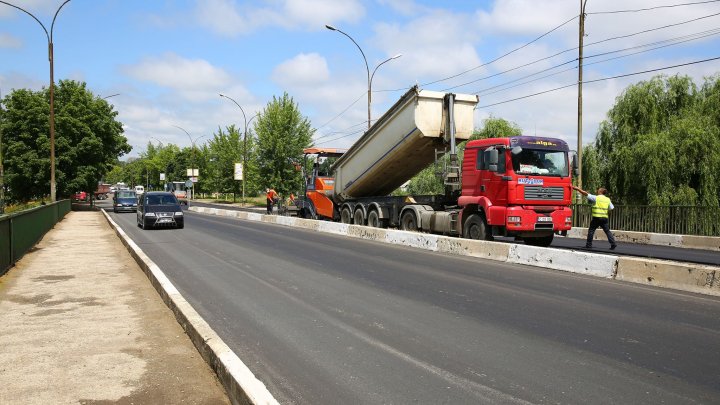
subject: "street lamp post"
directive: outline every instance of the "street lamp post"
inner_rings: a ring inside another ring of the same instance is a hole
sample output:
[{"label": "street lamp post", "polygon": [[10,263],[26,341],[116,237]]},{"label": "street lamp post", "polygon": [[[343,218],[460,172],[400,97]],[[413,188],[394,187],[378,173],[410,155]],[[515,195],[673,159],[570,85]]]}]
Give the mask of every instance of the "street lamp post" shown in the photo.
[{"label": "street lamp post", "polygon": [[49,89],[50,105],[50,116],[49,120],[50,128],[50,161],[51,165],[50,174],[50,197],[52,202],[56,202],[55,162],[55,127],[54,104],[54,70],[53,47],[53,32],[56,19],[60,11],[64,5],[72,0],[66,0],[60,5],[56,11],[51,24],[51,28],[49,32],[41,21],[31,13],[20,7],[9,3],[5,1],[0,0],[0,3],[13,7],[28,14],[40,24],[46,34],[48,45],[48,52],[50,71],[50,85]]},{"label": "street lamp post", "polygon": [[333,26],[329,25],[325,25],[326,28],[330,30],[339,32],[347,37],[354,43],[361,53],[366,66],[367,75],[368,91],[367,114],[368,116],[367,121],[367,125],[369,129],[371,125],[371,120],[372,86],[372,79],[375,73],[380,66],[394,59],[396,59],[402,56],[402,54],[398,54],[392,57],[385,60],[376,66],[371,75],[370,71],[369,66],[365,55],[362,49],[356,41],[349,35]]},{"label": "street lamp post", "polygon": [[219,96],[227,99],[231,101],[237,105],[241,111],[243,115],[244,123],[243,146],[243,163],[242,196],[242,204],[244,207],[245,201],[245,173],[247,169],[246,165],[247,159],[247,145],[246,147],[248,124],[259,114],[256,114],[248,120],[247,119],[244,110],[237,101],[230,97],[221,93]]},{"label": "street lamp post", "polygon": [[[192,166],[195,166],[196,162],[195,161],[195,147],[196,141],[203,137],[208,136],[206,135],[202,135],[198,137],[193,140],[190,134],[183,128],[179,126],[173,125],[173,127],[175,127],[181,130],[186,133],[191,142],[192,152],[193,156],[192,157]],[[195,182],[193,182],[192,195],[192,199],[195,199],[195,195],[194,188]],[[195,167],[192,167],[191,170],[195,170]]]}]

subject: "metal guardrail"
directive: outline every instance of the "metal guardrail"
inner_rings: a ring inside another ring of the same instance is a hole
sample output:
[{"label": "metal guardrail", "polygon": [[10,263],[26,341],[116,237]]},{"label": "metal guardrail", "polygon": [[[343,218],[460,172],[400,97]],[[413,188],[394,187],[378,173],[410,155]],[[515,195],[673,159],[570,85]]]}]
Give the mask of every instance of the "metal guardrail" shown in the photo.
[{"label": "metal guardrail", "polygon": [[[609,217],[611,229],[616,230],[655,233],[709,236],[720,236],[720,208],[704,206],[625,206],[615,205],[615,209],[610,211]],[[588,227],[591,219],[591,206],[584,204],[572,206],[573,212],[573,227]]]},{"label": "metal guardrail", "polygon": [[49,230],[71,210],[71,200],[62,200],[57,202],[3,216],[0,216],[0,276],[4,273],[39,241],[45,233]]}]

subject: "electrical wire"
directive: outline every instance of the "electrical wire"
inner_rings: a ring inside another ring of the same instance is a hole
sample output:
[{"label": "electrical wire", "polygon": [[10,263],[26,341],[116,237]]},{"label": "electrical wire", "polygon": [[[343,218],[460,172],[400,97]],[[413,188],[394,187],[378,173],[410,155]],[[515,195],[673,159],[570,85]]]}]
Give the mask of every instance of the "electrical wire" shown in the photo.
[{"label": "electrical wire", "polygon": [[[582,84],[589,84],[597,82],[632,76],[680,67],[713,61],[720,59],[720,56],[696,61],[680,64],[642,71],[591,80],[583,81]],[[567,85],[523,96],[495,103],[480,106],[476,106],[476,108],[484,108],[499,105],[532,97],[564,89],[570,87],[576,86],[579,83],[575,82]]]},{"label": "electrical wire", "polygon": [[[714,29],[661,41],[602,53],[585,57],[584,59],[589,59],[612,54],[659,44],[665,44],[656,47],[610,58],[604,59],[589,63],[583,63],[583,66],[589,66],[636,55],[642,53],[677,45],[711,36],[720,34],[720,29]],[[511,89],[570,71],[576,70],[577,66],[557,72],[552,73],[532,80],[528,80],[518,84],[510,86],[491,92],[486,92],[488,91],[532,77],[536,75],[559,67],[567,63],[556,66],[494,86],[479,90],[473,94],[487,96]],[[672,43],[666,43],[671,41],[679,41]],[[577,61],[577,58],[572,61]]]},{"label": "electrical wire", "polygon": [[[529,42],[506,53],[488,62],[456,74],[444,78],[421,84],[420,86],[423,87],[452,79],[468,73],[498,61],[530,45],[576,19],[579,16],[574,16]],[[659,30],[678,26],[720,15],[720,13],[715,13],[697,18],[637,32],[585,44],[584,47],[587,47],[615,40],[622,39]],[[574,47],[556,53],[550,56],[543,58],[485,77],[447,88],[446,90],[457,88],[516,70],[578,49],[580,47]],[[621,10],[601,12],[587,13],[588,14],[610,14],[628,12],[638,12],[664,8],[720,2],[720,0],[709,0],[705,1],[652,7],[643,9],[629,10]],[[326,126],[344,114],[364,96],[368,93],[366,92],[361,95],[346,108],[331,119],[316,129],[320,129]],[[378,93],[383,92],[394,92],[408,90],[410,87],[403,88],[373,91]],[[555,66],[555,68],[573,62],[569,61]]]},{"label": "electrical wire", "polygon": [[585,14],[592,15],[608,14],[631,13],[638,12],[647,11],[666,8],[671,8],[685,6],[712,3],[720,2],[720,0],[709,0],[705,1],[693,2],[687,3],[683,3],[668,5],[658,6],[646,8],[637,9],[621,10],[609,11],[589,12]]},{"label": "electrical wire", "polygon": [[[420,84],[419,87],[423,87],[452,79],[473,71],[496,62],[530,45],[569,23],[578,18],[578,16],[576,15],[532,40],[490,61],[453,75],[440,79]],[[379,90],[375,92],[395,92],[409,89],[411,87],[404,87],[404,88],[385,90]]]},{"label": "electrical wire", "polygon": [[[511,72],[520,68],[529,66],[545,60],[551,59],[565,53],[577,50],[580,47],[573,47],[556,53],[547,57],[541,58],[510,69],[487,76],[445,89],[444,91],[453,89],[501,75],[507,73]],[[588,47],[613,40],[626,38],[650,32],[685,24],[714,16],[720,15],[720,13],[718,13],[684,21],[679,23],[667,25],[616,37],[604,39],[596,42],[585,44],[584,47]],[[559,67],[571,62],[573,61],[569,61],[553,66],[555,67]],[[614,53],[618,51],[610,51]]]},{"label": "electrical wire", "polygon": [[341,116],[346,112],[354,105],[364,96],[367,95],[367,91],[362,94],[346,108],[331,119],[322,125],[315,129],[317,130],[320,129],[326,126]]}]

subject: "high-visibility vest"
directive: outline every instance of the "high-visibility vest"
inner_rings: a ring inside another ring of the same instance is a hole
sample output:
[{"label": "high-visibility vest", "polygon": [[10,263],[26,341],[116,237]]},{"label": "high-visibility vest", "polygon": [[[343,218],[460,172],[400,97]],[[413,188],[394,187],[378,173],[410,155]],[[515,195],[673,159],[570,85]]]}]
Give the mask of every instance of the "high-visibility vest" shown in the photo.
[{"label": "high-visibility vest", "polygon": [[611,202],[609,198],[603,195],[597,195],[595,203],[592,207],[592,217],[603,218],[608,218],[608,213]]}]

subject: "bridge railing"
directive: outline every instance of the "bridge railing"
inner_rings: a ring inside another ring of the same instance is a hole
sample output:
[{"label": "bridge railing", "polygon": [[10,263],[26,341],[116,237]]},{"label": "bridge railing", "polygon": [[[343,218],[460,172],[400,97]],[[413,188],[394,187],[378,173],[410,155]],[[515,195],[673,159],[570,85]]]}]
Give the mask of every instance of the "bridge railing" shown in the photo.
[{"label": "bridge railing", "polygon": [[[693,235],[704,236],[720,236],[720,208],[703,206],[651,206],[629,205],[615,205],[615,209],[610,211],[609,217],[611,229],[617,230],[656,233]],[[591,208],[588,204],[572,205],[573,211],[573,227],[588,227],[591,219]]]},{"label": "bridge railing", "polygon": [[7,215],[0,216],[0,275],[4,273],[40,240],[44,234],[48,231],[71,210],[71,200],[62,200],[57,202],[18,212]]}]

